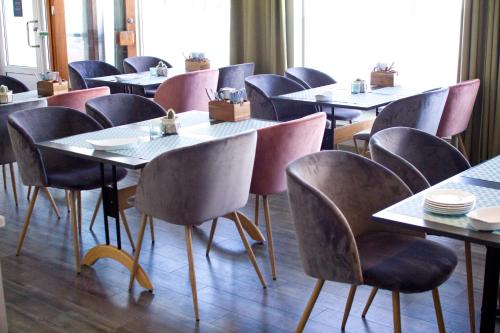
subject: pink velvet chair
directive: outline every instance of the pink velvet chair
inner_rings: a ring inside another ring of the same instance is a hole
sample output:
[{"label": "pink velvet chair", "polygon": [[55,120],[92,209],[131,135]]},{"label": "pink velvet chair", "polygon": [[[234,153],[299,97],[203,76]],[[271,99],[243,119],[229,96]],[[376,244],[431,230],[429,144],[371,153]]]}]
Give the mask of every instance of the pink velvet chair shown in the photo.
[{"label": "pink velvet chair", "polygon": [[215,70],[203,70],[186,73],[174,76],[163,83],[157,89],[154,100],[166,110],[173,108],[177,113],[191,110],[208,111],[208,104],[209,100],[207,95],[205,89],[216,91],[219,73],[216,68]]},{"label": "pink velvet chair", "polygon": [[48,106],[56,106],[72,108],[80,111],[85,112],[85,105],[88,100],[98,97],[110,94],[110,88],[103,86],[99,87],[79,90],[74,90],[67,93],[51,96],[47,98],[47,102]]},{"label": "pink velvet chair", "polygon": [[[255,223],[258,224],[259,202],[259,196],[263,197],[265,219],[269,254],[273,279],[276,279],[276,273],[269,205],[268,196],[274,194],[283,192],[287,190],[286,179],[286,168],[289,163],[305,155],[316,152],[320,150],[323,138],[323,134],[326,123],[326,114],[322,112],[318,112],[305,117],[277,124],[278,125],[258,130],[257,145],[250,192],[256,195],[255,216]],[[207,255],[208,255],[213,238],[216,226],[216,221],[213,221],[207,248]]]},{"label": "pink velvet chair", "polygon": [[447,99],[437,132],[437,136],[443,138],[448,137],[457,140],[458,148],[467,159],[465,147],[462,138],[460,134],[464,132],[468,126],[473,110],[474,105],[480,85],[480,79],[475,79],[473,80],[465,81],[449,87],[449,93]]}]

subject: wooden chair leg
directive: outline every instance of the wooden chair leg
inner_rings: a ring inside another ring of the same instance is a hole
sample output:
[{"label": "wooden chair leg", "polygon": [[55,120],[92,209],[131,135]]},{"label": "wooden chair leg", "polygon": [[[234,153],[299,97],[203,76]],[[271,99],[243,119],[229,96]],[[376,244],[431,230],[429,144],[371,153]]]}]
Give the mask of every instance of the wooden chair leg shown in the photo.
[{"label": "wooden chair leg", "polygon": [[393,291],[392,293],[393,313],[393,319],[394,333],[401,333],[401,324],[400,303],[400,296],[398,291]]},{"label": "wooden chair leg", "polygon": [[68,190],[65,190],[65,195],[66,205],[67,211],[69,214],[70,210],[70,199]]},{"label": "wooden chair leg", "polygon": [[436,315],[439,331],[441,333],[445,333],[445,326],[443,318],[441,305],[440,300],[439,293],[437,288],[436,288],[432,290],[433,299]]},{"label": "wooden chair leg", "polygon": [[471,243],[466,241],[464,244],[465,250],[466,277],[467,279],[467,294],[468,298],[469,312],[470,332],[473,333],[475,332],[475,305],[474,300],[473,277],[472,265],[471,250]]},{"label": "wooden chair leg", "polygon": [[309,299],[305,309],[303,313],[295,330],[295,333],[299,333],[303,332],[303,331],[311,313],[319,295],[324,284],[325,280],[318,279],[316,283],[313,291]]},{"label": "wooden chair leg", "polygon": [[28,210],[26,214],[22,230],[20,235],[19,238],[16,251],[16,256],[19,256],[25,237],[29,226],[31,217],[36,201],[39,191],[39,187],[35,187],[34,193],[33,194],[29,203]]},{"label": "wooden chair leg", "polygon": [[47,196],[49,201],[51,205],[54,210],[57,217],[58,218],[60,218],[60,212],[57,206],[53,197],[48,189],[49,188],[43,187],[43,190]]},{"label": "wooden chair leg", "polygon": [[29,202],[31,193],[32,189],[32,186],[28,186],[27,199]]},{"label": "wooden chair leg", "polygon": [[361,153],[358,146],[357,140],[354,138],[353,137],[354,148],[355,146],[355,151],[357,154],[361,154]]},{"label": "wooden chair leg", "polygon": [[133,240],[131,232],[129,226],[127,218],[125,212],[122,210],[120,210],[120,217],[122,221],[126,232],[130,243],[133,251],[135,251],[134,241]]},{"label": "wooden chair leg", "polygon": [[212,244],[216,228],[218,220],[218,218],[214,218],[216,219],[213,219],[212,223],[208,240],[206,252],[206,255],[208,258],[211,247],[211,243]]},{"label": "wooden chair leg", "polygon": [[150,232],[151,241],[154,245],[155,241],[155,237],[154,224],[153,217],[151,216],[149,216],[149,220]]},{"label": "wooden chair leg", "polygon": [[76,208],[76,204],[78,193],[78,191],[71,191],[70,197],[71,205],[71,213],[72,229],[74,245],[74,251],[76,270],[79,274],[81,270],[80,265],[79,243],[78,236],[78,230]]},{"label": "wooden chair leg", "polygon": [[147,217],[144,213],[141,216],[141,224],[138,236],[138,239],[136,243],[137,246],[135,250],[134,257],[133,265],[129,282],[129,292],[132,288],[133,284],[138,267],[138,262],[141,249],[145,229],[147,221]]},{"label": "wooden chair leg", "polygon": [[10,173],[11,177],[11,181],[13,190],[15,205],[18,206],[18,201],[16,185],[16,179],[14,170],[13,165],[12,163],[9,163]]},{"label": "wooden chair leg", "polygon": [[368,146],[369,142],[368,141],[364,141],[363,152],[362,151],[362,156],[365,156],[365,158],[368,152]]},{"label": "wooden chair leg", "polygon": [[378,288],[374,287],[373,287],[366,304],[362,313],[362,318],[365,318],[368,311],[375,297],[378,290]]},{"label": "wooden chair leg", "polygon": [[457,136],[456,134],[458,144],[458,148],[459,150],[468,161],[469,159],[469,158],[461,135],[459,133]]},{"label": "wooden chair leg", "polygon": [[267,287],[257,263],[255,256],[252,250],[244,233],[239,217],[237,212],[234,212],[236,219],[235,223],[239,234],[245,247],[248,254],[250,260],[260,280],[263,287],[263,289]]},{"label": "wooden chair leg", "polygon": [[265,195],[263,196],[264,208],[265,216],[266,230],[268,242],[268,250],[270,261],[272,272],[273,281],[274,280],[276,280],[276,269],[275,256],[273,243],[272,230],[270,215],[269,208],[269,202],[268,197],[269,196]]},{"label": "wooden chair leg", "polygon": [[259,205],[260,197],[257,193],[255,196],[255,208],[254,221],[255,225],[258,225],[259,223]]},{"label": "wooden chair leg", "polygon": [[356,285],[351,285],[348,296],[347,301],[345,307],[342,323],[341,328],[341,330],[344,330],[352,305],[355,294],[357,287]]},{"label": "wooden chair leg", "polygon": [[92,230],[94,224],[102,202],[102,192],[100,192],[98,199],[96,203],[95,209],[94,209],[89,229]]},{"label": "wooden chair leg", "polygon": [[192,247],[192,233],[191,226],[185,226],[185,238],[187,250],[189,267],[189,273],[191,285],[193,302],[195,317],[196,321],[199,321],[198,300],[197,296],[196,279],[193,254]]},{"label": "wooden chair leg", "polygon": [[6,169],[4,163],[2,166],[2,169],[3,181],[5,191],[7,189],[6,176]]},{"label": "wooden chair leg", "polygon": [[76,191],[77,198],[77,202],[78,208],[77,206],[78,216],[78,230],[81,235],[82,227],[82,208],[81,195],[81,191]]}]

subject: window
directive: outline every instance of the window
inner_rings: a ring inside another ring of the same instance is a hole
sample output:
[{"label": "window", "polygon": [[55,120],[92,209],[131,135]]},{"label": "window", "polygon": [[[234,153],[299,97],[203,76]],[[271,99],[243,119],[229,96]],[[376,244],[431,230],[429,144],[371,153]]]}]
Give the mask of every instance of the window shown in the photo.
[{"label": "window", "polygon": [[349,82],[359,77],[369,80],[369,73],[378,62],[391,64],[394,60],[394,66],[398,71],[401,84],[419,86],[439,86],[456,82],[459,48],[462,0],[356,0],[296,0],[295,8],[300,11],[295,20],[298,24],[297,33],[301,36],[294,39],[303,45],[296,52],[296,57],[303,62],[304,66],[316,68],[332,75],[337,81]]},{"label": "window", "polygon": [[155,56],[166,60],[175,67],[184,68],[184,55],[188,56],[189,52],[204,52],[211,61],[212,68],[229,65],[229,57],[230,0],[161,0],[149,1],[141,0],[139,4],[141,27],[142,55]]}]

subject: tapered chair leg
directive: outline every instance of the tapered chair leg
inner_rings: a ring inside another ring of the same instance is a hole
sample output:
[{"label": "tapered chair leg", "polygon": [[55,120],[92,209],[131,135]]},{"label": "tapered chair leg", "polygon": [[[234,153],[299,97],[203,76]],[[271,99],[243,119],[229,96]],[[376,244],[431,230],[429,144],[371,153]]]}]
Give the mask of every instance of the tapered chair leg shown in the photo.
[{"label": "tapered chair leg", "polygon": [[346,303],[344,313],[342,322],[341,327],[342,330],[344,330],[352,305],[355,294],[357,287],[356,285],[351,285]]},{"label": "tapered chair leg", "polygon": [[461,135],[459,134],[455,136],[457,137],[458,148],[459,150],[467,160],[469,160],[467,152]]},{"label": "tapered chair leg", "polygon": [[216,219],[213,219],[212,223],[208,240],[206,252],[206,256],[209,256],[209,254],[213,240],[215,232],[216,226],[217,226],[218,218],[214,218]]},{"label": "tapered chair leg", "polygon": [[78,214],[77,218],[78,224],[78,232],[81,233],[82,229],[82,208],[81,195],[81,191],[76,191],[77,199],[77,206],[78,204],[77,210]]},{"label": "tapered chair leg", "polygon": [[98,199],[96,203],[95,210],[94,208],[93,214],[91,220],[89,229],[92,230],[94,224],[98,213],[99,211],[100,206],[102,202],[102,192],[100,192]]},{"label": "tapered chair leg", "polygon": [[257,193],[255,196],[255,208],[254,221],[255,225],[258,225],[259,223],[259,205],[260,197]]},{"label": "tapered chair leg", "polygon": [[311,313],[320,293],[325,281],[325,280],[318,279],[316,283],[313,291],[311,295],[304,311],[295,330],[295,333],[299,333],[303,332],[303,331]]},{"label": "tapered chair leg", "polygon": [[66,205],[67,211],[69,214],[70,210],[70,199],[68,190],[65,190],[65,195]]},{"label": "tapered chair leg", "polygon": [[49,188],[44,187],[43,190],[47,196],[49,201],[51,205],[54,210],[57,217],[58,218],[60,218],[60,212],[57,206],[53,197],[48,189]]},{"label": "tapered chair leg", "polygon": [[4,164],[2,164],[2,169],[3,181],[5,191],[7,189],[6,174],[6,169]]},{"label": "tapered chair leg", "polygon": [[191,226],[185,226],[185,238],[187,250],[189,267],[189,273],[192,292],[193,303],[195,316],[196,321],[199,321],[199,316],[198,303],[196,283],[196,278],[194,265],[194,261],[192,247],[192,233]]},{"label": "tapered chair leg", "polygon": [[361,153],[358,146],[358,145],[357,141],[354,137],[353,140],[355,151],[357,154],[361,154]]},{"label": "tapered chair leg", "polygon": [[400,296],[398,291],[393,291],[392,293],[393,313],[393,321],[394,333],[401,333],[401,324],[400,303]]},{"label": "tapered chair leg", "polygon": [[474,299],[473,276],[472,266],[471,249],[471,243],[466,241],[464,244],[465,252],[466,275],[467,281],[467,292],[468,298],[469,312],[470,332],[473,333],[475,332],[475,306]]},{"label": "tapered chair leg", "polygon": [[78,238],[78,231],[76,207],[77,195],[78,197],[78,191],[71,191],[70,197],[71,205],[71,213],[72,229],[74,245],[74,252],[76,269],[77,273],[80,273],[81,269],[80,264],[79,243]]},{"label": "tapered chair leg", "polygon": [[120,216],[124,226],[126,232],[130,243],[133,251],[135,251],[134,241],[133,240],[131,232],[129,226],[127,218],[125,212],[122,210],[120,210]]},{"label": "tapered chair leg", "polygon": [[17,205],[18,207],[18,201],[16,183],[15,173],[14,171],[13,164],[11,163],[9,163],[10,173],[11,177],[11,181],[13,190],[13,194],[16,207]]},{"label": "tapered chair leg", "polygon": [[39,191],[39,187],[35,187],[34,193],[33,194],[29,203],[28,210],[26,214],[22,230],[20,235],[19,238],[16,251],[16,256],[18,256],[19,255],[25,238],[30,222],[31,217],[36,201]]},{"label": "tapered chair leg", "polygon": [[437,288],[436,288],[432,290],[433,299],[436,315],[438,326],[439,332],[441,333],[445,333],[445,326],[442,311],[440,300],[439,293]]},{"label": "tapered chair leg", "polygon": [[154,221],[152,216],[150,216],[149,219],[150,232],[151,242],[154,243],[155,241],[155,236],[154,225]]},{"label": "tapered chair leg", "polygon": [[27,199],[29,202],[31,193],[32,189],[32,186],[28,186]]},{"label": "tapered chair leg", "polygon": [[265,283],[264,279],[259,268],[254,254],[251,248],[245,235],[237,212],[233,212],[236,217],[236,221],[235,223],[239,234],[245,247],[251,262],[254,267],[255,270],[264,289],[267,287]]},{"label": "tapered chair leg", "polygon": [[374,287],[373,287],[366,304],[362,313],[362,318],[365,318],[368,311],[375,297],[378,290],[378,288]]},{"label": "tapered chair leg", "polygon": [[145,229],[147,222],[147,217],[144,213],[141,216],[141,224],[136,245],[137,246],[135,250],[132,270],[129,283],[129,292],[132,288],[133,284],[138,267],[138,262],[141,249]]},{"label": "tapered chair leg", "polygon": [[273,240],[272,233],[272,229],[269,208],[269,202],[268,197],[269,196],[265,195],[263,196],[264,208],[265,216],[266,230],[268,242],[268,250],[270,261],[272,272],[273,281],[274,280],[276,280],[276,269],[275,258]]}]

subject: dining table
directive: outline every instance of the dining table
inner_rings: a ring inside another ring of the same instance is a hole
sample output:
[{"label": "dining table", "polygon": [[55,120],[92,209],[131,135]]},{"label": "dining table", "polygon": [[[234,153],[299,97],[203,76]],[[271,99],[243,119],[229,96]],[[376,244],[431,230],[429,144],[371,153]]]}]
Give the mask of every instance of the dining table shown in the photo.
[{"label": "dining table", "polygon": [[[335,119],[334,117],[336,108],[353,109],[364,111],[375,110],[378,115],[379,108],[397,100],[414,95],[418,94],[430,89],[429,87],[415,86],[402,86],[386,87],[368,86],[365,92],[361,93],[351,93],[350,85],[336,83],[323,86],[270,97],[271,101],[284,101],[296,103],[313,105],[331,108],[331,120]],[[324,95],[329,96],[328,100],[317,100],[316,95]],[[331,138],[334,138],[335,127],[332,123],[331,130]]]},{"label": "dining table", "polygon": [[10,105],[14,105],[23,103],[28,102],[40,100],[46,100],[46,97],[44,97],[39,95],[37,90],[32,90],[28,91],[19,93],[15,93],[11,96],[13,96],[12,102],[4,104],[0,104],[0,107]]},{"label": "dining table", "polygon": [[476,200],[475,208],[500,206],[500,156],[497,156],[427,189],[387,208],[373,215],[374,221],[404,228],[422,231],[428,234],[447,237],[485,246],[486,254],[480,328],[480,332],[494,332],[495,328],[500,262],[500,230],[492,231],[480,231],[473,228],[470,218],[466,215],[441,215],[428,212],[424,210],[423,205],[424,199],[427,194],[438,189],[455,190],[460,190],[468,192],[474,195]]},{"label": "dining table", "polygon": [[[161,122],[161,118],[115,127],[37,143],[38,147],[42,150],[48,150],[100,163],[103,212],[104,216],[105,243],[93,247],[85,254],[82,264],[88,266],[92,265],[101,258],[110,258],[119,262],[131,271],[133,266],[133,259],[131,255],[123,250],[121,246],[119,202],[116,172],[116,167],[122,167],[133,170],[142,169],[154,158],[166,152],[176,149],[183,148],[249,131],[256,130],[276,125],[276,121],[249,119],[236,122],[222,122],[209,119],[209,112],[199,111],[187,111],[177,115],[180,123],[180,127],[177,134],[155,138],[150,137],[150,129],[154,126],[158,126]],[[265,239],[259,228],[247,217],[243,213],[239,212],[223,216],[229,219],[235,221],[239,218],[242,225],[251,238],[262,243]],[[120,139],[137,138],[136,143],[113,150],[95,150],[88,140],[101,140]],[[154,287],[143,269],[139,267],[136,277],[138,284],[151,291]],[[114,218],[116,229],[116,246],[110,244],[109,218]],[[112,180],[111,184],[105,183],[104,176],[105,168],[111,168]]]}]

